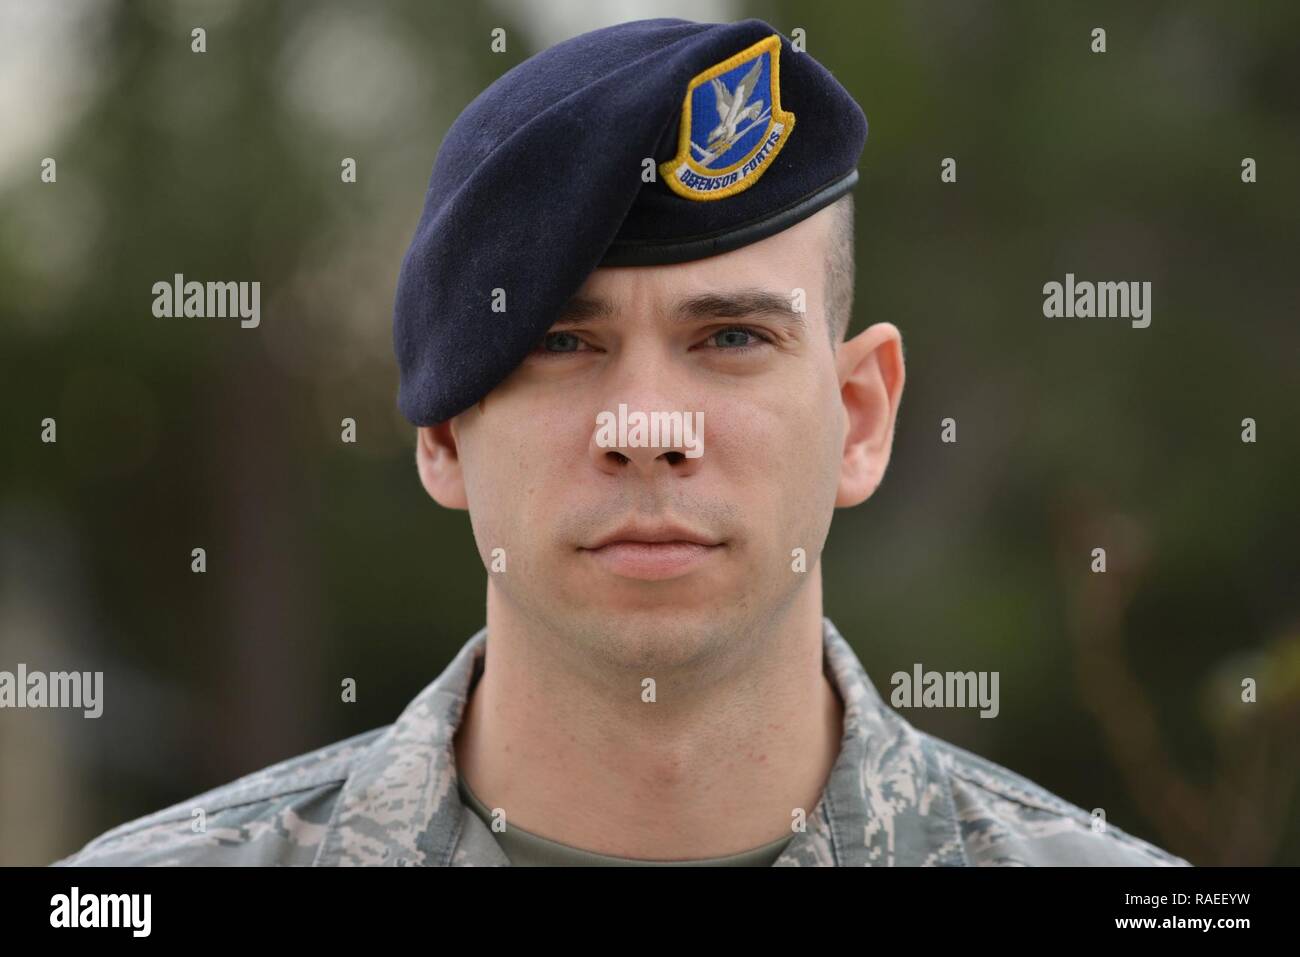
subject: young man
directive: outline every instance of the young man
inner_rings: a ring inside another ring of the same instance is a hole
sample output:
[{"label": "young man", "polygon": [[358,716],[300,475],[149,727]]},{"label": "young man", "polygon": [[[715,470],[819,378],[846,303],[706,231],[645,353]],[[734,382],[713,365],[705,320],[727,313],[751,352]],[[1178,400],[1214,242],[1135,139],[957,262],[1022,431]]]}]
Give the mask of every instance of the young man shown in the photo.
[{"label": "young man", "polygon": [[803,865],[1184,864],[1000,767],[915,730],[882,701],[847,642],[823,615],[819,558],[835,508],[861,504],[879,487],[888,462],[905,374],[899,330],[881,322],[844,342],[852,302],[852,189],[866,134],[866,117],[831,74],[760,20],[720,25],[660,19],[620,25],[563,42],[505,74],[464,111],[440,148],[420,225],[401,272],[394,320],[403,410],[416,426],[419,478],[439,505],[467,510],[488,576],[486,626],[392,725],[293,759],[109,832],[63,863]]}]

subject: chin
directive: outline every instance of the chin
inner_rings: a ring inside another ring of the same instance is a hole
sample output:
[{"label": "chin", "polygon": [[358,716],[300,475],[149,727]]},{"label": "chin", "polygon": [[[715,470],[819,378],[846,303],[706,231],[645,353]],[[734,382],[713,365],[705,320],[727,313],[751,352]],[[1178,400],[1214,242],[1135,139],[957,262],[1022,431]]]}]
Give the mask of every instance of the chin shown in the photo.
[{"label": "chin", "polygon": [[611,615],[604,623],[604,646],[602,650],[606,657],[643,675],[650,675],[667,670],[692,667],[715,652],[719,634],[718,623],[705,615],[683,615],[679,612],[666,611],[661,614],[638,612]]}]

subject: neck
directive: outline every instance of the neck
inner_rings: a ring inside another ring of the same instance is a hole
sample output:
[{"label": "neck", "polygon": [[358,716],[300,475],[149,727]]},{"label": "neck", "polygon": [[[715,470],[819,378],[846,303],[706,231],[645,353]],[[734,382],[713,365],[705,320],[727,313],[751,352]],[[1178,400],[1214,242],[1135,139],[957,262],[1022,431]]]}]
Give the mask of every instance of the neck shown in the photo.
[{"label": "neck", "polygon": [[733,637],[742,648],[731,660],[703,665],[719,672],[678,686],[651,705],[624,691],[627,681],[599,680],[562,666],[562,656],[546,650],[563,646],[564,636],[544,634],[488,584],[488,663],[467,705],[455,742],[458,770],[484,805],[505,810],[506,822],[558,842],[597,853],[640,859],[693,859],[736,854],[790,835],[795,808],[812,815],[839,750],[844,709],[823,668],[821,584],[819,568],[792,602],[760,624],[760,633]]}]

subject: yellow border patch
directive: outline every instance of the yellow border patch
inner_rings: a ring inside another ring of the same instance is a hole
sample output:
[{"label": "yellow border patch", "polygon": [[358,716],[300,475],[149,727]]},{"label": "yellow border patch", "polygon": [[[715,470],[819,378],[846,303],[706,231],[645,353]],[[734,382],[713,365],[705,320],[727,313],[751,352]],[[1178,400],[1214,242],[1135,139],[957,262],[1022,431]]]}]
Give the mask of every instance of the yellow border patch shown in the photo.
[{"label": "yellow border patch", "polygon": [[[680,124],[678,153],[675,157],[658,165],[660,174],[668,186],[677,194],[694,201],[712,201],[734,195],[752,186],[766,170],[787,140],[795,124],[795,114],[781,110],[779,60],[781,39],[779,34],[774,34],[699,74],[690,81],[684,99]],[[722,169],[709,169],[699,164],[691,154],[692,112],[692,99],[698,87],[769,51],[771,56],[770,79],[771,114],[766,133],[744,157]],[[737,174],[729,184],[709,189],[694,188],[681,178],[685,175],[691,181],[715,182],[723,178],[731,179],[733,174]],[[753,163],[759,153],[763,154],[761,162]]]}]

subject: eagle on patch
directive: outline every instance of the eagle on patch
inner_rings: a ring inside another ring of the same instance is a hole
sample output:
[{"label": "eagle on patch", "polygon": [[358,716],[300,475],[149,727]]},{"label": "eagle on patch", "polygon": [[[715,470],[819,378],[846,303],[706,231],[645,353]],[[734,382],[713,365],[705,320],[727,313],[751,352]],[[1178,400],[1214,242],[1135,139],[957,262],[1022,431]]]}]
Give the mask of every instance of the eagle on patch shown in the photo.
[{"label": "eagle on patch", "polygon": [[796,117],[780,108],[779,70],[780,34],[774,34],[692,78],[683,101],[677,156],[659,166],[665,182],[677,194],[693,200],[716,200],[739,193],[758,180],[789,137]]},{"label": "eagle on patch", "polygon": [[728,92],[721,80],[715,77],[710,82],[716,97],[716,110],[721,121],[709,135],[705,148],[712,151],[719,141],[724,141],[716,153],[724,152],[738,137],[737,128],[740,123],[748,119],[758,120],[763,114],[764,101],[760,99],[746,105],[756,86],[762,69],[762,61],[756,61],[734,92]]}]

